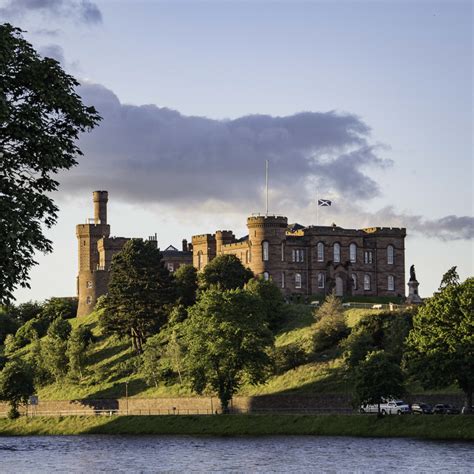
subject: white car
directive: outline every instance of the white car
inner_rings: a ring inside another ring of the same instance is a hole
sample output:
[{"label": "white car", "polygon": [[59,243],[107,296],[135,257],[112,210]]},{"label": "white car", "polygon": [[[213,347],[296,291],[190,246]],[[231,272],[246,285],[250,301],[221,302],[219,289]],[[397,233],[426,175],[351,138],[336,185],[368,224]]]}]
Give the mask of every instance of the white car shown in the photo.
[{"label": "white car", "polygon": [[[409,414],[411,411],[410,406],[401,400],[389,400],[383,401],[380,405],[380,411],[382,415],[393,414],[401,415],[404,414]],[[378,413],[378,404],[363,404],[359,409],[359,413]]]}]

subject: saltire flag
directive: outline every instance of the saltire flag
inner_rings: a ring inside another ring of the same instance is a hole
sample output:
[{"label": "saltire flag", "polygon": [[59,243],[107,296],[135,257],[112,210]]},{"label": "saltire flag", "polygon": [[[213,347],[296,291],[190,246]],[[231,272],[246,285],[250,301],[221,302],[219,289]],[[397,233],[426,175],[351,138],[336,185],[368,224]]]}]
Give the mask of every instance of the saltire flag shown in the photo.
[{"label": "saltire flag", "polygon": [[331,200],[325,199],[318,199],[318,206],[323,207],[327,207],[331,206],[332,202]]}]

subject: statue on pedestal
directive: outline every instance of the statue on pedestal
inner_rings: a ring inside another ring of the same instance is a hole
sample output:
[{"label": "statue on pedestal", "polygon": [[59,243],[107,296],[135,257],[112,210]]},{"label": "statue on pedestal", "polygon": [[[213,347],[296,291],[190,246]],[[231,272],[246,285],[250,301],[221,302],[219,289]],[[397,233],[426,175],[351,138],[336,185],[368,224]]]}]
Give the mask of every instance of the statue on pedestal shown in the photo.
[{"label": "statue on pedestal", "polygon": [[410,270],[410,278],[408,284],[409,290],[409,294],[407,298],[407,302],[410,304],[417,304],[422,303],[422,299],[420,297],[418,293],[418,289],[419,283],[416,278],[415,267],[414,265],[411,265]]}]

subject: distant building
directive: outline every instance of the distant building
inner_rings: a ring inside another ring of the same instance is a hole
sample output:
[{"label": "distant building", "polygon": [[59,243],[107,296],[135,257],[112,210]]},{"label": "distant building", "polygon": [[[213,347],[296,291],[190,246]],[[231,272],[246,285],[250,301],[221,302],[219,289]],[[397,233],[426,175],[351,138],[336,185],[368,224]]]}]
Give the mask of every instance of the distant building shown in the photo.
[{"label": "distant building", "polygon": [[[313,226],[305,227],[298,224],[288,224],[287,218],[279,216],[254,216],[247,219],[248,236],[237,239],[231,230],[217,231],[213,234],[194,235],[190,245],[183,239],[181,251],[171,245],[161,252],[166,266],[172,273],[183,264],[193,264],[199,272],[217,255],[234,254],[256,275],[274,281],[286,297],[293,294],[323,296],[333,291],[339,296],[405,296],[405,255],[404,241],[407,229],[378,227],[359,229],[346,229],[336,226]],[[107,223],[108,191],[95,191],[93,195],[94,209],[94,218],[76,227],[79,249],[79,271],[77,279],[77,288],[79,304],[77,316],[82,316],[91,313],[99,296],[107,293],[112,256],[120,251],[129,238],[121,237],[110,237],[110,227]],[[156,235],[149,238],[158,245]]]}]

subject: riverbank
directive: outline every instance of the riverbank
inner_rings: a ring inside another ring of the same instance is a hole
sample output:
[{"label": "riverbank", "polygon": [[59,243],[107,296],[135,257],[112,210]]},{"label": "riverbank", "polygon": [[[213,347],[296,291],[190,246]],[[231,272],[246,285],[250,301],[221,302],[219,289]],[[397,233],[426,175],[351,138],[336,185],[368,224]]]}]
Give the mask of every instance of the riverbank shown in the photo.
[{"label": "riverbank", "polygon": [[307,435],[373,437],[409,437],[425,439],[462,440],[474,440],[474,416],[392,416],[381,419],[368,415],[292,415],[270,414],[264,415],[157,416],[80,416],[20,418],[16,420],[0,419],[0,436],[41,435],[74,435],[97,434],[138,435],[208,435],[212,436],[271,435]]}]

